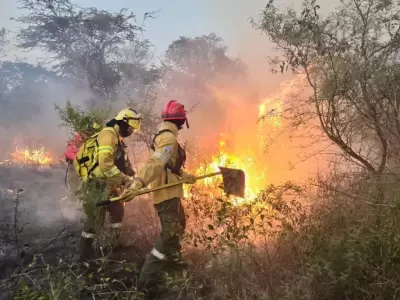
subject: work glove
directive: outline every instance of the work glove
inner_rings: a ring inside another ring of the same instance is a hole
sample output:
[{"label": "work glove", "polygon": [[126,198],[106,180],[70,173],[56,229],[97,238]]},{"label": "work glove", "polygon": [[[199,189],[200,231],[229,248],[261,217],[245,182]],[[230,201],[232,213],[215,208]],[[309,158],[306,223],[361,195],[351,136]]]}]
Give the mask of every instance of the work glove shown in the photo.
[{"label": "work glove", "polygon": [[132,183],[128,188],[130,190],[138,190],[144,187],[144,185],[142,181],[137,179],[138,178],[135,178]]},{"label": "work glove", "polygon": [[181,178],[187,182],[189,184],[194,184],[196,181],[196,176],[190,174],[185,172],[182,172],[181,174]]},{"label": "work glove", "polygon": [[122,185],[126,188],[129,188],[135,180],[134,181],[134,177],[128,176],[126,176],[123,181]]}]

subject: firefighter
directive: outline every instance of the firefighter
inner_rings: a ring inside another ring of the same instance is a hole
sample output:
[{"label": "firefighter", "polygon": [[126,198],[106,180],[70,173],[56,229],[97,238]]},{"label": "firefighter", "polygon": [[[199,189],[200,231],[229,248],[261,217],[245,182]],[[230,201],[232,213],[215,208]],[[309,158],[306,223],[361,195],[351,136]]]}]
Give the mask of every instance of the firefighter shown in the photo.
[{"label": "firefighter", "polygon": [[[183,263],[181,256],[181,248],[180,241],[185,229],[185,218],[184,209],[181,202],[183,195],[183,185],[178,185],[168,188],[153,192],[153,201],[161,223],[161,233],[156,242],[154,247],[148,255],[140,275],[138,288],[141,290],[147,291],[150,295],[157,294],[164,289],[163,285],[164,281],[164,272],[177,266]],[[155,187],[185,179],[191,184],[195,183],[195,177],[183,171],[186,155],[185,151],[180,145],[177,140],[178,131],[182,129],[184,124],[189,128],[185,111],[184,106],[175,100],[170,100],[163,109],[162,114],[163,122],[154,137],[152,146],[153,154],[142,168],[129,189],[138,190],[150,184]]]},{"label": "firefighter", "polygon": [[93,257],[93,240],[98,229],[103,226],[106,210],[110,215],[110,227],[113,242],[112,247],[117,247],[120,241],[120,234],[124,212],[124,205],[119,202],[115,202],[108,205],[104,208],[96,209],[96,202],[111,197],[117,196],[122,192],[123,188],[129,187],[133,181],[134,172],[125,152],[125,146],[122,139],[128,137],[135,131],[139,131],[142,119],[141,115],[134,109],[128,108],[120,111],[114,119],[110,120],[100,132],[89,139],[82,145],[74,161],[74,166],[76,170],[83,182],[81,192],[81,198],[83,201],[83,209],[86,216],[84,228],[81,239],[81,261],[86,261]]}]

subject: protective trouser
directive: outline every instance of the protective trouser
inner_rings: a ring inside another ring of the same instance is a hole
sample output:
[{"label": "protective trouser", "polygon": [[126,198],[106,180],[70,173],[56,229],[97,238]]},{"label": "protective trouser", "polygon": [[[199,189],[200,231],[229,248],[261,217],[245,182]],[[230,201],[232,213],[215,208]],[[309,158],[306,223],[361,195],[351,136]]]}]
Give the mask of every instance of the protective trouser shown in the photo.
[{"label": "protective trouser", "polygon": [[83,210],[85,215],[84,231],[82,232],[81,247],[81,259],[84,260],[90,259],[93,255],[93,242],[97,229],[104,226],[106,211],[110,214],[110,225],[111,229],[114,233],[113,235],[119,237],[119,233],[121,228],[124,215],[124,205],[120,202],[114,202],[104,207],[96,207],[96,203],[109,197],[114,196],[107,187],[105,183],[96,180],[92,180],[82,185]]},{"label": "protective trouser", "polygon": [[140,275],[138,286],[139,290],[146,290],[153,294],[158,287],[163,284],[164,278],[164,272],[173,267],[181,261],[181,247],[180,242],[185,229],[186,222],[184,211],[180,198],[174,198],[155,205],[161,224],[161,233],[156,242],[154,247],[148,255]]}]

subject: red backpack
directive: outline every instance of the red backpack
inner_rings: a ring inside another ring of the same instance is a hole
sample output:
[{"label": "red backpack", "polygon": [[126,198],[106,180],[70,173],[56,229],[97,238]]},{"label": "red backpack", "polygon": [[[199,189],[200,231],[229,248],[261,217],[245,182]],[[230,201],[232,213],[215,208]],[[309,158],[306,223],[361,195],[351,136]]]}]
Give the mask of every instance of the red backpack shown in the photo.
[{"label": "red backpack", "polygon": [[67,162],[72,162],[75,158],[78,152],[81,145],[83,144],[84,140],[80,133],[75,133],[74,137],[68,142],[68,145],[64,154]]}]

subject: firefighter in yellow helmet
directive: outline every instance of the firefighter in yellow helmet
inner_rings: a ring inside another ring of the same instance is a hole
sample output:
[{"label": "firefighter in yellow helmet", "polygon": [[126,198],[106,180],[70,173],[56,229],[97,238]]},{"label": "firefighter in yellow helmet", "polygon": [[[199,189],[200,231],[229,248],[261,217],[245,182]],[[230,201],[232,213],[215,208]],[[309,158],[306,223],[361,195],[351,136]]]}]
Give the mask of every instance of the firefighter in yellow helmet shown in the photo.
[{"label": "firefighter in yellow helmet", "polygon": [[[124,212],[124,204],[117,202],[112,203],[101,209],[96,208],[96,202],[103,199],[119,195],[123,188],[129,187],[133,181],[134,172],[130,165],[129,161],[124,150],[125,146],[122,139],[130,136],[134,131],[139,131],[142,119],[141,115],[134,109],[128,108],[120,111],[115,118],[106,123],[104,128],[97,134],[91,137],[95,140],[97,150],[93,157],[92,164],[86,173],[81,172],[80,176],[84,183],[81,195],[83,199],[83,207],[86,217],[84,228],[81,239],[81,261],[86,261],[93,257],[93,241],[97,229],[104,224],[105,213],[108,211],[110,215],[110,226],[111,232],[114,242],[113,246],[116,246],[115,242],[118,243]],[[74,166],[78,173],[82,169],[79,165],[84,159],[78,154]],[[84,154],[85,143],[80,150]]]}]

